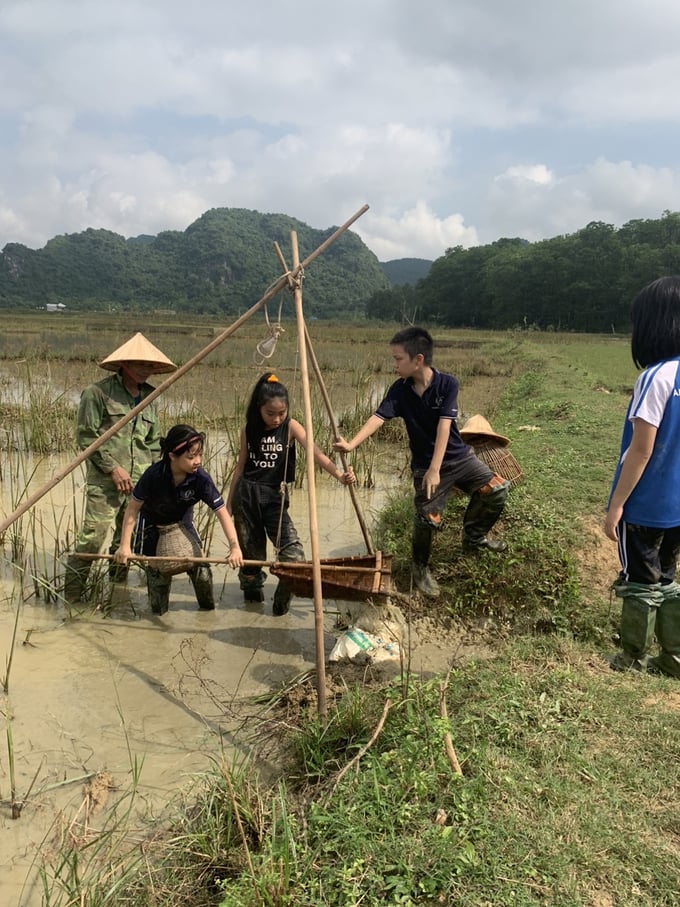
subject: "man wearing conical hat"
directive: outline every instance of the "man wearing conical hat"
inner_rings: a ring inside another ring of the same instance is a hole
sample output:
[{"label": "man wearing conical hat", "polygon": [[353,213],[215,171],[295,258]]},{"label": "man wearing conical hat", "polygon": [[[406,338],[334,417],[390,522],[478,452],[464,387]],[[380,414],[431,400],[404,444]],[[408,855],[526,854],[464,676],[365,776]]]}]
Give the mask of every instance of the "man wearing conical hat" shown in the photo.
[{"label": "man wearing conical hat", "polygon": [[[132,487],[147,467],[160,457],[160,429],[156,405],[153,401],[89,456],[87,463],[87,481],[84,519],[75,546],[75,554],[68,558],[64,590],[65,599],[72,603],[77,603],[85,592],[91,561],[79,557],[78,553],[100,553],[113,523],[114,531],[110,552],[116,551],[119,544],[123,516]],[[114,373],[87,387],[81,395],[77,421],[76,440],[80,449],[84,450],[124,417],[153,391],[153,387],[147,383],[151,375],[174,371],[176,366],[140,332],[101,361],[100,367]],[[127,568],[112,564],[109,572],[113,581],[125,581]]]}]

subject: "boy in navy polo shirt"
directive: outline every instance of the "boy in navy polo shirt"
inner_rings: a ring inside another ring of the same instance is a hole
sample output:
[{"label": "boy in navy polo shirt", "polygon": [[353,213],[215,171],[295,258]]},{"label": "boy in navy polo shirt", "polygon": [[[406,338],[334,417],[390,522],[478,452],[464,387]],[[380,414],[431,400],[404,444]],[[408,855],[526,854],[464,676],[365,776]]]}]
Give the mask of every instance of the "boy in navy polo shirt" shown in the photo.
[{"label": "boy in navy polo shirt", "polygon": [[404,419],[408,435],[415,495],[415,516],[412,540],[413,582],[420,591],[433,597],[439,595],[439,587],[429,569],[433,532],[440,528],[445,504],[456,489],[471,497],[463,521],[463,548],[470,551],[504,551],[507,547],[504,541],[486,537],[503,511],[510,483],[494,473],[461,438],[457,425],[459,384],[454,376],[439,372],[432,367],[433,339],[427,331],[418,327],[409,327],[397,333],[390,341],[395,371],[399,376],[376,411],[349,442],[341,438],[333,445],[336,450],[350,452],[378,430],[385,421],[397,417]]}]

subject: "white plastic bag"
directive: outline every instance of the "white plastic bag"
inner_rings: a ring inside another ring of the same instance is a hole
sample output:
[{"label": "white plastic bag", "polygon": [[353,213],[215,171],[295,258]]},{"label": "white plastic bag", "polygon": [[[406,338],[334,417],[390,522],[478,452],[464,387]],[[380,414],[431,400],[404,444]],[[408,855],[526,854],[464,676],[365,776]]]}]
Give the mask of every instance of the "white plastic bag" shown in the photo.
[{"label": "white plastic bag", "polygon": [[391,639],[386,639],[355,626],[353,626],[342,632],[329,656],[329,662],[354,661],[380,661],[399,658],[399,644]]}]

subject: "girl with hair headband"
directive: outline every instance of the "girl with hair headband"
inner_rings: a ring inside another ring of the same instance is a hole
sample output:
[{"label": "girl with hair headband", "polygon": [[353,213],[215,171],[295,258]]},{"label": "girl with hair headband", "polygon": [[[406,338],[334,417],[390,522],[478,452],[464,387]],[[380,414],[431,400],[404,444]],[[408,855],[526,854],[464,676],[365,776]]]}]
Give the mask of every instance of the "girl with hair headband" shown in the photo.
[{"label": "girl with hair headband", "polygon": [[[201,552],[201,542],[193,520],[193,506],[201,500],[212,509],[221,525],[230,548],[228,563],[233,568],[241,566],[243,558],[232,518],[219,491],[210,476],[201,466],[205,435],[186,425],[175,425],[161,441],[162,459],[145,470],[133,489],[131,498],[124,515],[120,545],[114,556],[116,563],[125,564],[133,554],[132,539],[134,531],[134,554],[154,556],[159,538],[159,527],[180,523],[182,531],[191,538],[197,551]],[[214,610],[215,606],[211,568],[206,564],[195,564],[186,570],[193,586],[200,610]],[[163,614],[168,611],[171,576],[152,568],[146,568],[148,594],[152,613]]]},{"label": "girl with hair headband", "polygon": [[[289,399],[287,389],[272,372],[266,372],[256,383],[246,410],[246,422],[240,436],[240,449],[226,505],[232,514],[245,559],[266,560],[267,537],[274,546],[279,561],[302,561],[305,557],[297,532],[288,512],[289,500],[287,483],[295,481],[295,442],[306,446],[307,436],[304,427],[289,415]],[[263,589],[265,574],[260,568],[240,567],[239,578],[245,601],[262,603],[264,599]],[[355,482],[354,470],[343,471],[315,445],[314,460],[319,466],[345,486]],[[279,581],[273,600],[273,615],[280,616],[288,613],[292,592],[284,582]]]}]

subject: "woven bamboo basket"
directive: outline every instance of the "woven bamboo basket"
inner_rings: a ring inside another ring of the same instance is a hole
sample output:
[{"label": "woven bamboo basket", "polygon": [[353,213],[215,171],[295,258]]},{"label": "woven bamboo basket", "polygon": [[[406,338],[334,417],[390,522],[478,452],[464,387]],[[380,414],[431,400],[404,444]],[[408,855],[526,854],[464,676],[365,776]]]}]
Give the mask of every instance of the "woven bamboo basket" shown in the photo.
[{"label": "woven bamboo basket", "polygon": [[189,558],[202,556],[202,550],[196,539],[182,523],[175,523],[162,526],[157,526],[159,537],[156,549],[156,556],[177,558],[177,560],[167,561],[158,566],[159,572],[165,575],[174,575],[185,572],[191,568],[192,564]]},{"label": "woven bamboo basket", "polygon": [[474,450],[477,457],[484,462],[497,474],[509,481],[512,487],[519,485],[525,476],[518,462],[505,446],[483,438],[477,437],[468,440]]}]

